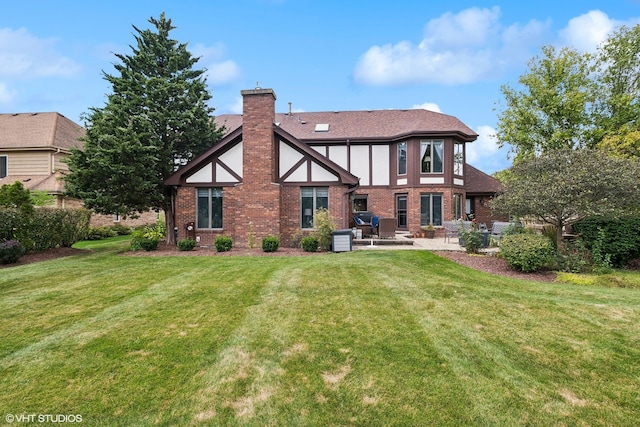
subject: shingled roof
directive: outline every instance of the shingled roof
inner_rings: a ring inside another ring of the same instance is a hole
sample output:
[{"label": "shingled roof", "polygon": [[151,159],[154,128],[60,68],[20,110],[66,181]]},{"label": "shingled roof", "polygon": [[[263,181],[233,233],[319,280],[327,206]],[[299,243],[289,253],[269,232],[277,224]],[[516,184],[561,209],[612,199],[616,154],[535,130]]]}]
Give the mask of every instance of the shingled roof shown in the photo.
[{"label": "shingled roof", "polygon": [[474,194],[495,194],[503,191],[503,185],[499,180],[492,176],[487,174],[468,164],[467,163],[465,170],[466,175],[465,186],[467,193]]},{"label": "shingled roof", "polygon": [[84,135],[84,129],[61,114],[54,112],[46,112],[42,113],[30,113],[0,114],[0,149],[20,149],[49,148],[68,150],[72,147],[80,146],[78,139]]},{"label": "shingled roof", "polygon": [[[277,125],[301,141],[308,142],[319,141],[368,140],[396,140],[412,135],[427,135],[450,136],[462,141],[469,142],[477,140],[477,134],[454,116],[434,112],[422,109],[408,109],[404,110],[339,111],[324,112],[277,113],[275,119]],[[227,114],[215,117],[216,124],[226,127],[227,132],[231,132],[242,125],[242,114]]]}]

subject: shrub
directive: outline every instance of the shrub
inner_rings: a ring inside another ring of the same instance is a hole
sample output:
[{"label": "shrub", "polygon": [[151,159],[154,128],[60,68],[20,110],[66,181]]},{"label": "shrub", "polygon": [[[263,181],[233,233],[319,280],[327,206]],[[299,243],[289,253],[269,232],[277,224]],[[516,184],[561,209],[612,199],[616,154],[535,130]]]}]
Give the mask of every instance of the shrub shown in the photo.
[{"label": "shrub", "polygon": [[300,244],[303,250],[307,252],[315,252],[318,250],[319,244],[318,239],[314,236],[309,236],[302,238]]},{"label": "shrub", "polygon": [[110,227],[110,228],[115,235],[130,235],[132,232],[131,228],[122,224],[115,224]]},{"label": "shrub", "polygon": [[157,225],[149,225],[136,228],[132,233],[131,246],[131,250],[138,250],[142,249],[148,251],[156,250],[160,240],[164,237],[163,227],[159,227]]},{"label": "shrub", "polygon": [[459,232],[460,239],[464,240],[464,245],[467,253],[474,254],[479,253],[479,249],[483,246],[483,238],[480,232],[476,229],[469,230],[469,231],[461,229]]},{"label": "shrub", "polygon": [[0,209],[0,240],[19,240],[28,252],[32,250],[39,251],[57,247],[69,247],[78,241],[86,238],[88,232],[91,213],[85,209],[71,209],[41,208],[27,214],[16,209]]},{"label": "shrub", "polygon": [[555,249],[551,240],[543,235],[524,233],[526,234],[516,234],[504,236],[500,246],[500,252],[511,268],[525,272],[534,272],[552,265],[554,259]]},{"label": "shrub", "polygon": [[151,251],[156,250],[159,243],[159,239],[155,238],[151,238],[143,237],[137,241],[137,243],[141,249],[145,250],[146,251]]},{"label": "shrub", "polygon": [[585,246],[582,240],[579,238],[567,243],[566,248],[557,254],[557,261],[559,270],[572,273],[583,273],[589,271],[593,263],[591,253]]},{"label": "shrub", "polygon": [[0,264],[7,264],[16,263],[20,258],[26,251],[23,245],[19,242],[15,240],[10,240],[6,241],[0,242]]},{"label": "shrub", "polygon": [[638,237],[640,234],[640,216],[634,216],[618,218],[594,217],[584,219],[572,224],[574,232],[582,238],[587,248],[593,251],[595,244],[598,255],[603,261],[607,261],[606,256],[611,266],[624,266],[631,260],[640,256],[640,240]]},{"label": "shrub", "polygon": [[116,236],[116,234],[110,227],[104,226],[97,226],[95,227],[89,227],[88,233],[86,237],[87,240],[99,240],[111,237]]},{"label": "shrub", "polygon": [[181,251],[190,251],[194,249],[196,244],[196,241],[192,239],[186,239],[178,241],[178,249]]},{"label": "shrub", "polygon": [[332,218],[328,210],[324,209],[320,209],[316,211],[315,222],[315,226],[320,249],[327,251],[331,249],[332,239],[332,234],[335,229],[335,226]]},{"label": "shrub", "polygon": [[262,250],[265,252],[274,252],[278,250],[280,242],[279,238],[275,236],[267,236],[262,239]]},{"label": "shrub", "polygon": [[231,237],[224,235],[220,235],[215,239],[214,244],[218,252],[223,252],[231,250],[233,242]]}]

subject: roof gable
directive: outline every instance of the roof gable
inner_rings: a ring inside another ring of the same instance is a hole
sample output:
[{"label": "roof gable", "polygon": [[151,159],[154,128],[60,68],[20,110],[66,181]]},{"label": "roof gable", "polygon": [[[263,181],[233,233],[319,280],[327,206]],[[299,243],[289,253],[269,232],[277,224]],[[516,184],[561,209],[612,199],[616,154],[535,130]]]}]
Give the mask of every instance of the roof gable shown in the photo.
[{"label": "roof gable", "polygon": [[[242,179],[242,151],[247,148],[243,146],[242,127],[238,127],[211,148],[178,170],[165,180],[165,185],[182,185],[213,184],[228,185],[240,183]],[[275,140],[278,145],[280,174],[279,178],[282,183],[320,182],[353,185],[358,185],[358,178],[286,132],[274,126]]]}]

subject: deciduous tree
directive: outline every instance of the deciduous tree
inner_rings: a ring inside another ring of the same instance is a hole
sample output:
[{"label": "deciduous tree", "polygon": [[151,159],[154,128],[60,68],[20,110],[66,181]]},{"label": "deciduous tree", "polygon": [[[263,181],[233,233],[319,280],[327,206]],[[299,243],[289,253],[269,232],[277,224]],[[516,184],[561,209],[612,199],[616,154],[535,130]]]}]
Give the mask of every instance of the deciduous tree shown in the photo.
[{"label": "deciduous tree", "polygon": [[511,167],[511,173],[504,183],[504,192],[492,201],[492,208],[498,212],[523,217],[527,216],[555,226],[557,231],[557,243],[561,243],[563,227],[585,217],[592,215],[609,215],[613,216],[626,213],[637,212],[640,207],[640,167],[638,161],[626,159],[607,157],[602,151],[593,149],[572,149],[567,148],[549,151],[537,157],[520,160]]},{"label": "deciduous tree", "polygon": [[114,65],[117,74],[103,74],[104,79],[109,82],[113,90],[103,108],[91,108],[85,116],[86,135],[83,148],[74,150],[69,159],[70,174],[66,178],[68,194],[82,199],[87,207],[99,213],[132,216],[150,210],[161,210],[165,213],[168,243],[174,243],[172,203],[173,190],[163,186],[163,182],[175,169],[178,164],[191,160],[219,139],[220,132],[211,120],[213,109],[206,103],[212,98],[206,86],[205,70],[193,68],[199,58],[194,58],[187,49],[187,45],[170,38],[168,33],[175,28],[163,13],[159,19],[149,19],[156,31],[140,29],[134,26],[136,45],[130,55],[116,54],[119,63]]},{"label": "deciduous tree", "polygon": [[592,145],[593,118],[589,111],[594,95],[593,81],[589,76],[591,68],[590,57],[571,49],[565,48],[558,51],[552,46],[542,47],[542,56],[534,58],[529,62],[529,71],[518,79],[522,89],[513,88],[504,84],[501,89],[504,96],[505,105],[499,114],[496,134],[500,147],[509,144],[516,160],[529,157],[552,150],[566,148],[578,148]]}]

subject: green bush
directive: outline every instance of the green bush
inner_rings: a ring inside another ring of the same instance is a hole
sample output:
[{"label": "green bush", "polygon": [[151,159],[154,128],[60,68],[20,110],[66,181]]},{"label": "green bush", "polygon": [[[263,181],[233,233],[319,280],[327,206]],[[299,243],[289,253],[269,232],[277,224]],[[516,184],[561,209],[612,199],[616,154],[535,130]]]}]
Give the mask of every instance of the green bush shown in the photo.
[{"label": "green bush", "polygon": [[0,264],[7,264],[16,263],[20,258],[26,252],[24,246],[19,242],[15,240],[10,240],[6,241],[0,242]]},{"label": "green bush", "polygon": [[218,252],[223,252],[231,250],[233,242],[231,237],[224,235],[220,235],[215,239],[214,244]]},{"label": "green bush", "polygon": [[303,238],[302,237],[300,244],[303,250],[307,252],[315,252],[318,250],[319,244],[318,239],[314,236],[307,236]]},{"label": "green bush", "polygon": [[30,213],[25,213],[17,209],[0,209],[0,240],[19,240],[28,252],[33,250],[38,251],[59,247],[69,247],[78,241],[85,239],[88,233],[91,213],[85,209],[73,209],[39,208]]},{"label": "green bush", "polygon": [[101,240],[106,238],[113,237],[117,235],[110,227],[104,226],[93,226],[89,228],[88,233],[85,240]]},{"label": "green bush", "polygon": [[132,232],[131,228],[122,224],[117,223],[113,225],[110,228],[115,235],[130,235]]},{"label": "green bush", "polygon": [[140,248],[146,251],[152,251],[156,250],[159,243],[159,239],[155,238],[142,237],[144,238],[140,238],[137,242]]},{"label": "green bush", "polygon": [[164,227],[159,227],[157,223],[156,225],[149,225],[136,228],[132,233],[131,246],[131,250],[138,250],[142,249],[148,251],[156,250],[160,240],[164,237]]},{"label": "green bush", "polygon": [[504,236],[500,246],[500,252],[503,257],[511,268],[525,272],[534,272],[552,265],[554,260],[555,250],[552,240],[542,235],[525,233],[523,234],[515,234]]},{"label": "green bush", "polygon": [[315,226],[320,250],[327,251],[331,249],[333,231],[335,230],[335,225],[331,216],[328,210],[324,209],[320,209],[316,211],[315,220]]},{"label": "green bush", "polygon": [[618,267],[627,265],[630,260],[640,257],[640,217],[636,216],[617,218],[596,217],[594,216],[579,221],[573,224],[574,233],[578,234],[583,240],[585,245],[588,249],[594,251],[594,245],[599,257],[604,263],[608,262],[611,266]]},{"label": "green bush", "polygon": [[466,252],[471,254],[475,254],[479,253],[479,249],[483,247],[483,241],[482,234],[476,229],[469,230],[469,231],[461,229],[459,232],[460,239],[464,241],[464,245]]},{"label": "green bush", "polygon": [[267,236],[262,239],[262,250],[265,252],[274,252],[278,250],[280,242],[279,238],[275,236]]},{"label": "green bush", "polygon": [[194,249],[196,244],[196,241],[192,239],[186,239],[178,241],[178,249],[181,251],[190,251]]}]

